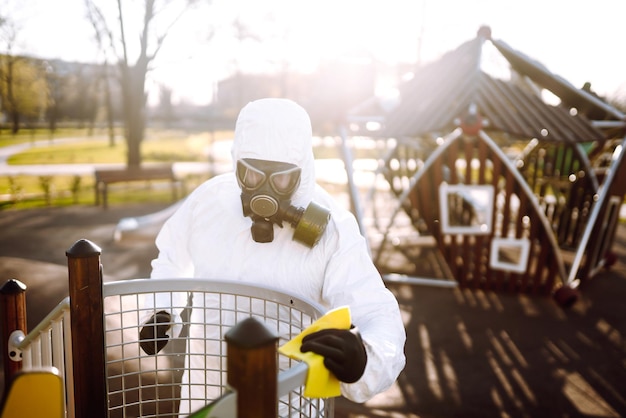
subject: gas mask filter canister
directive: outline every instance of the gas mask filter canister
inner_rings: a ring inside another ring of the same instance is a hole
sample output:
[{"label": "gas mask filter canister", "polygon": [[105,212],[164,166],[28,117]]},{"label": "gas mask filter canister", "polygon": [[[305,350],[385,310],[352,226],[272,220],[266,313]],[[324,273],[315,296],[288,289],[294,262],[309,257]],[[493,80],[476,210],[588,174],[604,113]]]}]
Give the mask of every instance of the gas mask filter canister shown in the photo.
[{"label": "gas mask filter canister", "polygon": [[237,161],[236,177],[242,192],[241,197],[244,216],[250,217],[253,222],[251,229],[252,236],[255,241],[264,243],[273,241],[273,224],[282,227],[283,220],[289,223],[295,228],[293,239],[311,248],[315,246],[323,234],[330,218],[330,210],[312,202],[305,209],[296,207],[291,205],[291,198],[300,183],[301,169],[294,164],[272,161],[245,158]]}]

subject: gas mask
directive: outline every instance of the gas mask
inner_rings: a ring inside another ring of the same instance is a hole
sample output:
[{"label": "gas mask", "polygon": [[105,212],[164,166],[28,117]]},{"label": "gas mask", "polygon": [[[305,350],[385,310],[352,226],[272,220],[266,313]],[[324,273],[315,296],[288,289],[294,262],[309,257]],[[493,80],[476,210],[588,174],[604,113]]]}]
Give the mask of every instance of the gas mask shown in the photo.
[{"label": "gas mask", "polygon": [[306,209],[296,207],[291,205],[291,198],[300,183],[301,169],[293,164],[281,162],[245,158],[237,161],[236,177],[242,192],[241,196],[243,215],[251,218],[253,222],[251,229],[252,236],[255,242],[263,243],[272,242],[274,237],[273,224],[283,227],[283,221],[288,222],[295,229],[293,239],[311,248],[316,245],[324,232],[330,217],[330,210],[311,202]]}]

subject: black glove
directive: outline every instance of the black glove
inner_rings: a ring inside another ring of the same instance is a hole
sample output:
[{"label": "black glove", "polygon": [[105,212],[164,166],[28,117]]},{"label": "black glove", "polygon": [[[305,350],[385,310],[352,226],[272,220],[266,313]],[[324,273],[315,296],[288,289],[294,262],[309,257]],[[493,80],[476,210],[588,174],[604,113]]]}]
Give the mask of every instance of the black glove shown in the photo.
[{"label": "black glove", "polygon": [[164,311],[159,311],[146,322],[140,332],[140,346],[146,354],[153,355],[162,350],[168,342],[169,337],[166,333],[170,327],[171,318],[170,314]]},{"label": "black glove", "polygon": [[330,329],[322,330],[308,335],[303,338],[300,352],[306,352],[311,351],[324,357],[324,364],[328,370],[332,372],[340,381],[347,383],[353,383],[360,379],[364,372],[367,361],[367,354],[359,332],[354,326],[351,330]]}]

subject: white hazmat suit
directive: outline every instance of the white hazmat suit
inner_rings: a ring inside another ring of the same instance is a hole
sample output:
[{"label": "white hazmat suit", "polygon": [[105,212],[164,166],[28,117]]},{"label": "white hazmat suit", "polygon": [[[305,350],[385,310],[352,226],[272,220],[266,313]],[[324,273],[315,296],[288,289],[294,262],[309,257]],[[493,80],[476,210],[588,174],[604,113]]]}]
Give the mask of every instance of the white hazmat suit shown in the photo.
[{"label": "white hazmat suit", "polygon": [[[294,164],[302,169],[300,184],[292,198],[292,205],[305,208],[312,201],[331,210],[331,219],[318,244],[312,248],[292,240],[294,230],[288,223],[282,228],[274,225],[274,240],[269,243],[256,243],[251,236],[251,219],[242,214],[241,190],[233,172],[217,176],[205,182],[190,194],[176,213],[165,223],[156,240],[159,255],[152,263],[152,278],[189,277],[241,281],[282,289],[329,309],[349,305],[353,323],[360,331],[367,355],[365,371],[360,380],[350,384],[342,383],[342,395],[355,402],[364,402],[391,386],[405,366],[404,345],[406,336],[396,299],[385,286],[369,255],[364,238],[360,234],[355,218],[315,182],[311,121],[305,110],[294,102],[284,99],[262,99],[250,103],[242,109],[237,120],[232,151],[233,162],[243,158],[277,161]],[[191,381],[205,381],[201,370],[195,370],[187,378]],[[189,329],[190,335],[204,335],[213,331]]]}]

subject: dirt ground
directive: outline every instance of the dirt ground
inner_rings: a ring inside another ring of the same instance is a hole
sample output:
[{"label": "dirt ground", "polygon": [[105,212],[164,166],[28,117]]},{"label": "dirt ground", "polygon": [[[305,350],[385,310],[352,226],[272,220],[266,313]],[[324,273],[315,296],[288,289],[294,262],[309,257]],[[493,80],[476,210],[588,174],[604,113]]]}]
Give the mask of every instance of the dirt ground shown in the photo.
[{"label": "dirt ground", "polygon": [[[407,332],[406,354],[407,366],[394,386],[361,406],[340,398],[336,404],[335,417],[613,417],[626,416],[626,341],[626,225],[619,225],[615,248],[619,260],[613,267],[581,285],[581,300],[569,310],[561,309],[550,298],[466,291],[458,289],[394,283],[387,283],[401,304]],[[157,254],[152,240],[135,238],[117,243],[113,238],[115,227],[120,218],[148,214],[164,209],[164,205],[111,206],[108,210],[95,207],[48,208],[23,211],[0,211],[0,282],[15,278],[27,285],[28,326],[32,329],[67,293],[67,259],[65,253],[78,239],[86,238],[101,247],[105,280],[123,280],[149,276],[150,260]]]}]

